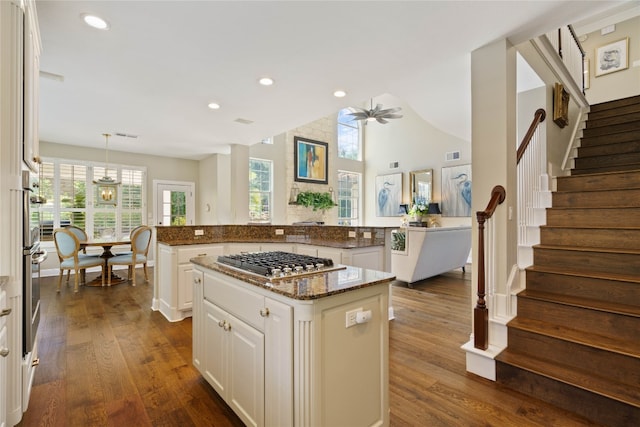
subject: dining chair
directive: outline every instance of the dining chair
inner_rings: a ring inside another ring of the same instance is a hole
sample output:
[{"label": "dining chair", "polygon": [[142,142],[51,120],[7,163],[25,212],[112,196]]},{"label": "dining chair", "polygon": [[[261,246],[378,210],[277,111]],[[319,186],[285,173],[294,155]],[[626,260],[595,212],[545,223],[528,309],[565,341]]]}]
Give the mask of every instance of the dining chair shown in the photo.
[{"label": "dining chair", "polygon": [[64,270],[74,270],[74,292],[78,292],[79,282],[80,273],[90,267],[98,266],[102,267],[102,280],[104,285],[104,261],[102,258],[93,256],[80,256],[79,252],[81,247],[80,241],[74,232],[64,228],[54,230],[54,240],[60,263],[60,271],[57,288],[57,292],[60,292],[62,279]]},{"label": "dining chair", "polygon": [[[86,247],[82,245],[82,243],[88,241],[88,236],[84,229],[73,225],[70,225],[62,227],[74,233],[80,242],[81,244],[81,252],[83,253],[79,253],[80,258],[81,257],[87,256],[96,257],[100,254],[86,254]],[[82,282],[84,282],[85,276],[85,270],[81,270],[82,278]],[[69,280],[71,270],[68,270],[67,277],[67,283]]]},{"label": "dining chair", "polygon": [[108,279],[107,285],[111,286],[111,271],[113,265],[128,265],[128,277],[132,282],[132,286],[136,286],[135,279],[135,266],[142,263],[144,271],[145,282],[148,282],[147,257],[151,239],[152,231],[151,227],[145,226],[140,226],[132,231],[131,238],[131,253],[120,254],[107,259],[107,270],[106,274]]}]

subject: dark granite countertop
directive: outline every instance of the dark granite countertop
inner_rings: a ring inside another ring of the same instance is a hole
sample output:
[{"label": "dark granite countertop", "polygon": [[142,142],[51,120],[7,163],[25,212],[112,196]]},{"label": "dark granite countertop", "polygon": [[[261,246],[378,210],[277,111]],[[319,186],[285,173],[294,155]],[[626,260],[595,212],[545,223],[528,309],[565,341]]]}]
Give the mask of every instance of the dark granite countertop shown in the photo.
[{"label": "dark granite countertop", "polygon": [[278,279],[272,282],[266,279],[218,264],[215,257],[206,256],[191,258],[192,263],[224,274],[242,281],[290,298],[300,300],[313,300],[366,287],[389,282],[395,279],[394,275],[390,273],[349,266],[338,270],[299,277],[295,277],[284,279]]}]

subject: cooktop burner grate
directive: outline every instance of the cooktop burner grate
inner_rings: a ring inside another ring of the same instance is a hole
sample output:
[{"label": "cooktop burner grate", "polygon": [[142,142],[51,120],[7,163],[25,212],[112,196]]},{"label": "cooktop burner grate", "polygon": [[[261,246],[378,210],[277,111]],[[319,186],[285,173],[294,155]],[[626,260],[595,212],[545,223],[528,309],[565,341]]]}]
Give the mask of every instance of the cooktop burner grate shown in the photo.
[{"label": "cooktop burner grate", "polygon": [[256,274],[262,276],[273,278],[285,277],[291,275],[295,275],[322,272],[336,269],[331,259],[310,256],[279,251],[267,252],[244,253],[233,255],[224,255],[217,258],[218,263]]}]

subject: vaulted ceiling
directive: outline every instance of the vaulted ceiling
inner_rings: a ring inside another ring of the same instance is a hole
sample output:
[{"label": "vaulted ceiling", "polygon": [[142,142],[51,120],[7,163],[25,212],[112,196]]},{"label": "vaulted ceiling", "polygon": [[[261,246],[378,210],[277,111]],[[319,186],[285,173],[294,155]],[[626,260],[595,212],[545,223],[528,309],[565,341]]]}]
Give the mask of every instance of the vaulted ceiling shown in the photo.
[{"label": "vaulted ceiling", "polygon": [[[228,150],[230,144],[251,144],[338,111],[342,107],[368,105],[370,98],[387,92],[406,101],[420,116],[442,130],[469,141],[471,128],[470,53],[475,49],[504,37],[516,44],[560,26],[576,22],[622,4],[614,1],[281,1],[65,1],[45,0],[36,2],[42,42],[40,93],[40,137],[43,141],[103,148],[102,132],[135,136],[114,136],[109,143],[113,150],[195,159]],[[84,12],[99,15],[110,23],[110,30],[96,30],[86,25],[80,17]],[[261,86],[257,81],[267,75],[276,81],[272,86]],[[338,89],[348,92],[342,99],[332,95]],[[206,107],[211,101],[221,105],[217,111]]]}]

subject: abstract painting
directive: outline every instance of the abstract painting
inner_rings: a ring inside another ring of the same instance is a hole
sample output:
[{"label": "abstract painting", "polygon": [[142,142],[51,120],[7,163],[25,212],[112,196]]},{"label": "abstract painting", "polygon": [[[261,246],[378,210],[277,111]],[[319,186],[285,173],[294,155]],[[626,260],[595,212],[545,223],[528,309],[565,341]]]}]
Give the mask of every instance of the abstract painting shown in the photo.
[{"label": "abstract painting", "polygon": [[295,136],[294,141],[295,175],[294,180],[300,182],[306,182],[324,184],[328,184],[328,144],[325,142],[316,141]]},{"label": "abstract painting", "polygon": [[375,197],[376,207],[376,216],[399,216],[399,207],[401,203],[402,191],[402,176],[401,172],[396,174],[382,175],[376,177],[375,188],[376,193]]},{"label": "abstract painting", "polygon": [[472,185],[471,164],[442,168],[442,189],[441,193],[442,201],[442,216],[457,217],[471,217]]}]

